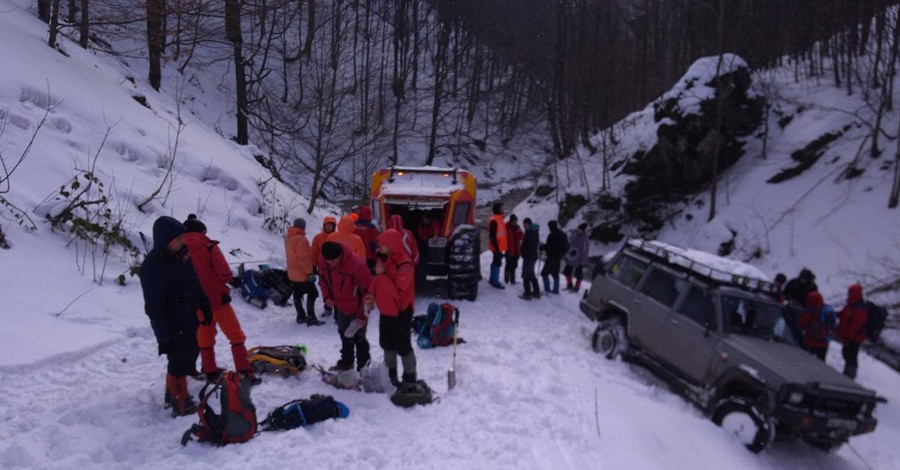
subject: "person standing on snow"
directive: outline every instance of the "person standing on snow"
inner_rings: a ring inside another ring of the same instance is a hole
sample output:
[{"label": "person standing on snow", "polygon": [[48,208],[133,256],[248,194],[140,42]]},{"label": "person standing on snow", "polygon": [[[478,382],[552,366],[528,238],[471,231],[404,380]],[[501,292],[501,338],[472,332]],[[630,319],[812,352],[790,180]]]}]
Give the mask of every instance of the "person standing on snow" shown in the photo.
[{"label": "person standing on snow", "polygon": [[[559,294],[559,275],[562,258],[568,249],[568,241],[566,236],[558,227],[557,221],[553,220],[548,223],[550,232],[547,237],[546,242],[541,248],[546,254],[546,260],[543,268],[541,272],[545,292],[550,293]],[[549,279],[552,277],[554,281],[554,286],[551,291]]]},{"label": "person standing on snow", "polygon": [[171,217],[162,215],[153,223],[153,248],[142,263],[139,275],[144,299],[144,309],[149,319],[158,344],[158,354],[166,355],[168,360],[164,401],[166,408],[172,408],[172,416],[183,416],[196,412],[196,405],[188,390],[186,376],[194,373],[199,350],[197,342],[198,319],[202,318],[199,324],[210,325],[213,318],[210,303],[195,273],[188,248],[184,244],[185,225]]},{"label": "person standing on snow", "polygon": [[[332,216],[327,216],[323,219],[322,230],[313,239],[311,243],[311,258],[314,270],[313,274],[310,279],[315,285],[316,277],[318,274],[318,260],[321,253],[321,248],[327,239],[328,236],[336,230],[336,218]],[[323,310],[322,316],[329,316],[332,314],[332,310],[326,306]]]},{"label": "person standing on snow", "polygon": [[[563,273],[566,279],[566,290],[572,292],[579,292],[583,277],[583,269],[587,262],[590,248],[588,239],[585,233],[587,229],[587,223],[582,223],[570,235],[568,241],[569,247],[565,256],[566,267],[564,268]],[[572,280],[574,270],[575,282],[574,286]]]},{"label": "person standing on snow", "polygon": [[416,360],[410,337],[411,321],[414,311],[414,293],[415,268],[404,245],[402,232],[394,229],[387,229],[377,238],[378,248],[376,253],[378,260],[375,268],[376,274],[372,282],[368,302],[376,305],[381,315],[379,330],[379,343],[384,352],[384,362],[387,367],[392,385],[399,387],[397,364],[398,355],[403,363],[402,383],[413,383],[417,382]]},{"label": "person standing on snow", "polygon": [[785,300],[791,305],[802,307],[805,303],[810,292],[818,290],[815,280],[815,276],[808,268],[803,268],[797,278],[792,279],[785,285],[783,293]]},{"label": "person standing on snow", "polygon": [[[287,265],[287,274],[292,285],[294,306],[296,311],[296,323],[300,324],[304,323],[308,326],[317,326],[325,324],[317,318],[315,311],[315,301],[319,295],[312,278],[315,264],[310,245],[305,233],[306,221],[298,217],[289,228],[285,240],[285,246]],[[306,309],[303,308],[303,299],[306,295]]]},{"label": "person standing on snow", "polygon": [[[357,370],[364,368],[370,360],[370,346],[366,338],[366,327],[368,316],[362,301],[369,294],[368,290],[372,283],[372,276],[367,267],[364,258],[353,252],[344,245],[333,241],[327,241],[323,246],[318,262],[320,286],[325,304],[333,309],[342,345],[341,350],[341,358],[331,370],[345,371],[353,368],[355,353]],[[359,320],[356,324],[362,326],[348,338],[345,334],[353,321]]]},{"label": "person standing on snow", "polygon": [[201,370],[206,376],[207,382],[215,382],[222,376],[222,370],[217,367],[214,348],[218,325],[230,343],[235,369],[239,373],[254,385],[261,383],[261,379],[254,375],[247,360],[246,337],[231,305],[231,298],[228,283],[234,279],[232,272],[223,254],[218,246],[219,242],[208,238],[206,234],[206,226],[191,213],[185,223],[184,243],[187,247],[198,279],[211,306],[212,320],[208,325],[199,325],[197,332],[197,340],[201,361]]},{"label": "person standing on snow", "polygon": [[492,208],[493,214],[489,220],[488,228],[489,234],[489,247],[493,255],[490,267],[490,275],[489,284],[494,287],[500,289],[505,289],[505,286],[500,282],[499,278],[503,257],[507,249],[507,243],[506,226],[503,220],[503,209],[501,203],[495,203]]},{"label": "person standing on snow", "polygon": [[412,232],[404,227],[402,218],[398,215],[394,213],[388,220],[387,228],[396,230],[402,233],[402,246],[409,256],[414,265],[417,266],[419,262],[419,255],[418,244]]},{"label": "person standing on snow", "polygon": [[366,250],[364,242],[355,232],[356,228],[354,218],[355,213],[342,217],[338,223],[337,230],[329,235],[325,240],[336,242],[348,247],[353,252],[362,257],[365,263],[366,257]]},{"label": "person standing on snow", "polygon": [[517,215],[511,214],[506,224],[507,242],[507,250],[505,255],[506,261],[504,269],[504,282],[508,284],[515,284],[515,272],[517,268],[519,259],[521,252],[521,247],[524,235],[522,230],[517,223]]},{"label": "person standing on snow", "polygon": [[539,247],[540,243],[539,234],[539,225],[535,223],[529,218],[524,218],[523,223],[525,233],[521,247],[521,256],[523,261],[522,272],[522,278],[525,290],[521,298],[526,300],[539,299],[541,295],[540,290],[535,271],[535,265],[539,257]]},{"label": "person standing on snow", "polygon": [[835,314],[832,307],[825,304],[821,294],[817,291],[811,291],[808,295],[802,311],[799,317],[799,325],[802,331],[803,342],[806,349],[824,362],[827,356],[827,352],[835,321]]},{"label": "person standing on snow", "polygon": [[362,239],[366,252],[366,262],[370,272],[374,274],[374,269],[376,262],[377,238],[379,235],[379,231],[372,221],[373,216],[371,207],[367,205],[361,205],[358,210],[359,217],[355,222],[355,233]]},{"label": "person standing on snow", "polygon": [[866,339],[866,332],[865,328],[869,315],[869,311],[863,298],[863,289],[859,283],[851,285],[848,289],[847,303],[838,314],[839,321],[836,332],[836,338],[843,344],[842,353],[845,363],[843,374],[854,380],[858,370],[858,355],[860,346]]}]

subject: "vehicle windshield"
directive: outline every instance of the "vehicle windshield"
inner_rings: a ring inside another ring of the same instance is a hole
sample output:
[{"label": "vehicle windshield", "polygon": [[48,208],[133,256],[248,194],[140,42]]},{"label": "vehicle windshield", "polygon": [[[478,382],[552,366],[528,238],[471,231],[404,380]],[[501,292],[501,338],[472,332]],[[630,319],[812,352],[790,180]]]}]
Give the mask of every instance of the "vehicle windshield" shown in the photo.
[{"label": "vehicle windshield", "polygon": [[726,333],[738,334],[766,339],[771,339],[793,343],[793,336],[785,319],[784,307],[761,301],[725,295],[722,298],[722,318]]}]

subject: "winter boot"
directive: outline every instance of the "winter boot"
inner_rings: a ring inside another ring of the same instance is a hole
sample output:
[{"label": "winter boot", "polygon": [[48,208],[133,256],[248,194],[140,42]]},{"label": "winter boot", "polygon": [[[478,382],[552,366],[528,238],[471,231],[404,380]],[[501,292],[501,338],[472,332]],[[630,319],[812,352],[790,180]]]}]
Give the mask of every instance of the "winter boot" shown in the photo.
[{"label": "winter boot", "polygon": [[306,314],[304,313],[298,312],[296,318],[296,323],[299,324],[304,324],[308,322],[308,318]]},{"label": "winter boot", "polygon": [[367,340],[363,336],[363,339],[356,341],[356,356],[357,370],[361,370],[369,364],[371,360],[370,350],[370,346]]},{"label": "winter boot", "polygon": [[345,361],[341,359],[334,365],[329,368],[329,371],[347,371],[353,369],[353,364],[352,360],[350,361]]},{"label": "winter boot", "polygon": [[505,289],[505,287],[499,280],[500,266],[490,266],[490,277],[489,284],[493,287],[500,289]]},{"label": "winter boot", "polygon": [[262,383],[262,379],[254,375],[248,360],[248,354],[245,345],[242,343],[232,345],[232,352],[235,366],[235,370],[239,373],[253,385],[257,385]]},{"label": "winter boot", "polygon": [[549,279],[549,275],[542,275],[542,277],[544,292],[547,293],[551,292]]},{"label": "winter boot", "polygon": [[240,373],[243,379],[248,381],[252,387],[262,383],[262,378],[254,374],[253,370],[248,370]]},{"label": "winter boot", "polygon": [[203,374],[207,376],[207,381],[210,375],[211,374],[215,374],[219,369],[216,363],[215,353],[214,348],[210,347],[208,348],[200,348],[201,368]]},{"label": "winter boot", "polygon": [[567,275],[565,276],[566,280],[566,285],[565,289],[568,291],[572,291],[574,288],[572,281],[572,277],[571,275]]},{"label": "winter boot", "polygon": [[396,367],[390,367],[392,368],[388,368],[388,373],[390,380],[391,383],[395,388],[400,386],[400,382],[398,378],[398,371]]},{"label": "winter boot", "polygon": [[175,376],[167,373],[166,379],[165,408],[172,408],[172,417],[185,416],[196,412],[197,408],[193,398],[189,394],[185,376]]},{"label": "winter boot", "polygon": [[416,383],[417,381],[417,375],[414,371],[410,373],[404,372],[402,376],[402,383]]},{"label": "winter boot", "polygon": [[580,288],[582,281],[581,279],[576,279],[575,285],[573,291],[573,292],[577,292],[576,293],[580,291]]}]

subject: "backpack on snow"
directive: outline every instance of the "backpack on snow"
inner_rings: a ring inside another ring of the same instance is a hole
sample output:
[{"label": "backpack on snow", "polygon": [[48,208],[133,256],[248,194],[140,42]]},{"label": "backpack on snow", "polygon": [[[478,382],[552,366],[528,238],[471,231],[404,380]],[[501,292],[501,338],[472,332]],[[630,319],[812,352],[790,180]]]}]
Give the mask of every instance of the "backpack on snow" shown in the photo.
[{"label": "backpack on snow", "polygon": [[270,297],[276,305],[282,306],[286,305],[293,292],[293,288],[285,270],[270,268],[267,269],[263,268],[260,272],[264,283],[269,289],[269,293]]},{"label": "backpack on snow", "polygon": [[298,427],[304,427],[319,422],[334,418],[347,418],[349,414],[349,408],[341,402],[337,401],[331,396],[315,394],[308,399],[301,399],[292,401],[278,407],[268,414],[267,418],[260,423],[263,431],[294,429]]},{"label": "backpack on snow", "polygon": [[253,371],[257,373],[262,373],[279,374],[285,377],[292,375],[298,374],[306,368],[307,362],[305,357],[306,351],[305,346],[296,346],[283,345],[279,346],[260,346],[252,348],[247,352],[248,360]]},{"label": "backpack on snow", "polygon": [[[245,442],[251,439],[257,432],[257,423],[256,410],[250,398],[251,385],[249,380],[244,379],[236,372],[228,371],[215,382],[206,384],[200,392],[200,404],[198,408],[199,424],[195,424],[183,434],[181,443],[184,447],[191,439],[191,434],[196,435],[199,442],[209,442],[219,445]],[[216,413],[210,405],[210,400],[214,395],[218,396],[220,404],[220,413]]]},{"label": "backpack on snow", "polygon": [[395,405],[407,408],[417,405],[424,405],[432,403],[435,399],[432,391],[425,381],[420,380],[411,383],[405,382],[400,384],[390,399]]},{"label": "backpack on snow", "polygon": [[445,346],[453,344],[454,333],[455,329],[455,321],[458,321],[458,309],[454,306],[448,303],[439,304],[431,303],[428,307],[424,322],[420,321],[419,325],[417,343],[420,348],[427,349],[439,346]]},{"label": "backpack on snow", "polygon": [[864,327],[867,338],[873,344],[877,342],[882,331],[884,329],[888,313],[886,308],[866,300],[865,304],[868,311],[868,318]]},{"label": "backpack on snow", "polygon": [[266,307],[271,294],[270,290],[264,281],[260,272],[255,270],[245,270],[242,262],[238,269],[238,274],[242,281],[240,287],[242,298],[248,302],[262,309]]}]

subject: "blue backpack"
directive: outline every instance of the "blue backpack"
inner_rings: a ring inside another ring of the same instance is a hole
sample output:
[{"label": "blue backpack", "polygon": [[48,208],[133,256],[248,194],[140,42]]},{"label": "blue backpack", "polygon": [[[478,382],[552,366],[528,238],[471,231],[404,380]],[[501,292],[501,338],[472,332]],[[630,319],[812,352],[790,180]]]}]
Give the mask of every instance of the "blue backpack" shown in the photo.
[{"label": "blue backpack", "polygon": [[453,344],[454,334],[459,313],[458,309],[454,306],[448,303],[439,304],[431,303],[428,307],[424,320],[419,326],[417,330],[418,335],[417,342],[420,348],[427,349],[439,346],[445,346]]},{"label": "blue backpack", "polygon": [[241,295],[245,300],[261,309],[265,308],[272,295],[271,290],[265,282],[260,272],[256,270],[245,270],[242,263],[238,269],[238,274],[242,281],[240,288],[241,290]]}]

